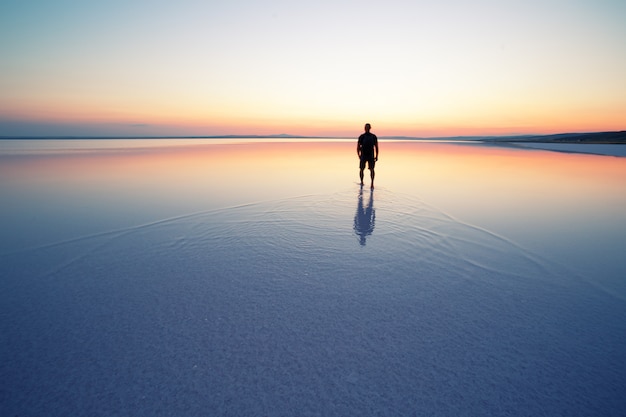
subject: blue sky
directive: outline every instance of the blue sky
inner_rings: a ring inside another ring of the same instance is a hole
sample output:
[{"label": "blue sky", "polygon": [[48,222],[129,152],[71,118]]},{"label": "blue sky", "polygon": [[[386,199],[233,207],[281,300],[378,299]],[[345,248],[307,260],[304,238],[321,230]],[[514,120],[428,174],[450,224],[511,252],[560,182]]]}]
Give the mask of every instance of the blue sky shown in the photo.
[{"label": "blue sky", "polygon": [[571,132],[626,129],[626,1],[481,1],[397,1],[375,2],[336,1],[306,2],[256,1],[200,2],[119,1],[97,2],[61,1],[3,1],[0,7],[0,135],[59,134],[95,135],[102,134],[266,134],[277,133],[343,135],[359,129],[366,120],[388,133],[424,136]]}]

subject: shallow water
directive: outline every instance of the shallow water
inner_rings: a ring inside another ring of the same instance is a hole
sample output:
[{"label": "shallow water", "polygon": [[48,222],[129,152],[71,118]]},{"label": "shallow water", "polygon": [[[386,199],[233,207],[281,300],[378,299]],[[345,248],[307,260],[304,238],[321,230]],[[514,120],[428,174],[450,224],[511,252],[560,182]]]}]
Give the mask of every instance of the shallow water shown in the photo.
[{"label": "shallow water", "polygon": [[159,415],[575,415],[620,415],[626,408],[626,296],[622,250],[626,241],[626,159],[487,147],[479,144],[382,142],[375,191],[357,186],[355,143],[349,142],[236,142],[112,147],[5,151],[0,157],[1,224],[3,232],[0,243],[1,369],[1,415]]}]

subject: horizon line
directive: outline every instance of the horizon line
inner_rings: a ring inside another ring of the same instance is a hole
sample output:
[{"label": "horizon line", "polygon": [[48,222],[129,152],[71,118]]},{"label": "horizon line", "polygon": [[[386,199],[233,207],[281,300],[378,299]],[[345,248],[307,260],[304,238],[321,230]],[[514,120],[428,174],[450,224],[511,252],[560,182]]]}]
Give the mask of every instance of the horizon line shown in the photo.
[{"label": "horizon line", "polygon": [[[283,134],[259,135],[236,135],[232,134],[222,135],[143,135],[139,136],[125,135],[96,135],[92,136],[86,135],[29,135],[19,136],[15,135],[5,136],[0,136],[0,140],[61,139],[72,140],[89,139],[244,139],[248,138],[269,139],[354,139],[354,136],[318,136]],[[503,135],[471,135],[437,136],[429,137],[398,135],[379,136],[380,139],[430,140],[437,140],[454,139],[458,140],[501,139],[522,139],[571,136],[611,134],[612,135],[626,134],[626,130],[618,131],[576,132],[568,132],[552,134],[525,134]]]}]

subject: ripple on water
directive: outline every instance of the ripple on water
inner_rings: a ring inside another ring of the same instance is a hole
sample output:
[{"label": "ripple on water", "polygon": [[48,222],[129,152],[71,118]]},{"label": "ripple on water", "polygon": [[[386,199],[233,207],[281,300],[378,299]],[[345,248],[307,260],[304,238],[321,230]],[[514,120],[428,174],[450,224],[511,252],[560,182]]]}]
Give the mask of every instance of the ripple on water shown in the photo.
[{"label": "ripple on water", "polygon": [[[624,405],[616,386],[623,386],[624,360],[603,364],[603,358],[620,357],[625,332],[623,304],[596,296],[553,264],[500,236],[458,220],[414,197],[379,189],[297,197],[201,212],[35,248],[2,260],[12,273],[2,283],[3,333],[10,342],[3,371],[12,384],[4,387],[15,411],[22,403],[45,409],[67,407],[67,414],[77,414],[72,405],[87,401],[91,409],[106,409],[109,405],[98,392],[110,393],[137,413],[185,414],[176,404],[216,414],[238,415],[307,413],[369,415],[424,413],[428,415],[537,414],[610,414]],[[136,392],[148,397],[145,402],[138,402]],[[80,387],[97,387],[85,395]]]}]

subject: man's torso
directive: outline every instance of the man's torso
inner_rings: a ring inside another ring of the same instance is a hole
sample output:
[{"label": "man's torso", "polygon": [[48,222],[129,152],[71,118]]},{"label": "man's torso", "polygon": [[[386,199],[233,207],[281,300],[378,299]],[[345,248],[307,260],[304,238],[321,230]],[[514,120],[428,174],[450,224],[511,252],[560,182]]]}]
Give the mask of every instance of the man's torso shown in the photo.
[{"label": "man's torso", "polygon": [[375,134],[369,133],[363,133],[358,140],[361,147],[361,154],[363,158],[372,158],[374,155],[374,149],[377,142],[377,138]]}]

